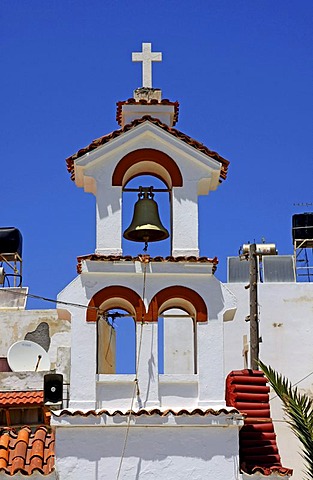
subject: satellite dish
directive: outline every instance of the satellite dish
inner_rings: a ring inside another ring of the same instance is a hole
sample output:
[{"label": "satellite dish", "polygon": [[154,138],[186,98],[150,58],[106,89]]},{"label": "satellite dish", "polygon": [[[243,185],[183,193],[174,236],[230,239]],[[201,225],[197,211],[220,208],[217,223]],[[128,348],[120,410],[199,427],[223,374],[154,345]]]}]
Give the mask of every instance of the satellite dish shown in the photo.
[{"label": "satellite dish", "polygon": [[18,372],[33,371],[50,371],[50,361],[48,353],[38,344],[34,342],[26,340],[22,340],[12,344],[8,351],[7,358],[10,367],[12,371]]}]

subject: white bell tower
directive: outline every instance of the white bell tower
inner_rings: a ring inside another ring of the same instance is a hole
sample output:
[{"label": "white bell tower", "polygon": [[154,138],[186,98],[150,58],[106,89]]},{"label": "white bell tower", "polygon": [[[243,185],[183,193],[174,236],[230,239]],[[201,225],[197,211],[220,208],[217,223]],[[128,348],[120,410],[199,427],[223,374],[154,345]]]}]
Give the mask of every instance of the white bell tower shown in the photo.
[{"label": "white bell tower", "polygon": [[[58,412],[53,421],[60,439],[60,443],[70,435],[79,452],[82,447],[79,439],[84,438],[84,448],[91,454],[72,455],[72,447],[58,452],[66,461],[58,461],[65,479],[71,479],[78,467],[84,474],[84,479],[112,479],[117,473],[122,478],[137,478],[138,467],[145,469],[145,478],[211,479],[224,478],[231,480],[238,477],[233,465],[238,455],[238,429],[242,422],[241,414],[225,405],[223,357],[223,322],[232,320],[236,309],[236,299],[214,275],[218,259],[199,255],[198,197],[215,190],[227,174],[228,161],[199,142],[174,128],[178,118],[179,104],[162,98],[160,90],[152,88],[151,62],[162,60],[161,54],[152,52],[151,44],[144,42],[142,53],[133,53],[133,61],[143,61],[143,87],[135,90],[133,98],[117,103],[117,120],[120,128],[96,140],[67,159],[68,169],[76,185],[95,195],[97,215],[96,230],[96,252],[78,257],[78,277],[59,294],[58,300],[85,305],[86,309],[69,307],[72,319],[71,391],[69,409]],[[153,176],[163,181],[170,196],[170,225],[171,255],[154,257],[147,255],[130,256],[122,250],[122,195],[130,180],[143,175]],[[136,362],[134,374],[120,374],[115,371],[115,338],[118,333],[110,321],[114,311],[123,311],[133,319],[136,337],[134,344]],[[95,477],[95,463],[102,473]],[[174,449],[174,438],[180,439]],[[123,452],[122,462],[117,452]]]},{"label": "white bell tower", "polygon": [[143,53],[133,53],[133,60],[143,62],[143,87],[134,91],[134,98],[117,103],[117,121],[122,128],[100,138],[67,159],[68,167],[77,186],[82,187],[96,196],[97,221],[96,253],[102,255],[122,255],[122,192],[132,178],[144,175],[152,175],[162,180],[170,192],[171,206],[171,256],[199,256],[198,196],[207,194],[218,187],[220,181],[226,178],[228,161],[187,135],[173,128],[178,119],[179,103],[161,99],[161,90],[147,87],[151,81],[151,61],[161,61],[161,53],[151,53],[151,44],[143,44]]}]

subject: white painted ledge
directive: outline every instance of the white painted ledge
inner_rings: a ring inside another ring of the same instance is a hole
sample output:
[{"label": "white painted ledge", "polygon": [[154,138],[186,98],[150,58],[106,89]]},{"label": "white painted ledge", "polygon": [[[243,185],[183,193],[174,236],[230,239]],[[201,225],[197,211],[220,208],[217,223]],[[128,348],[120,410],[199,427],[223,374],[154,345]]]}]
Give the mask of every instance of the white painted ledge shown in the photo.
[{"label": "white painted ledge", "polygon": [[198,374],[159,374],[159,382],[165,384],[171,384],[175,383],[184,384],[193,383],[197,383],[199,382],[199,378]]},{"label": "white painted ledge", "polygon": [[136,377],[135,374],[98,374],[96,379],[97,383],[114,383],[112,384],[119,383],[117,384],[124,383],[133,383]]}]

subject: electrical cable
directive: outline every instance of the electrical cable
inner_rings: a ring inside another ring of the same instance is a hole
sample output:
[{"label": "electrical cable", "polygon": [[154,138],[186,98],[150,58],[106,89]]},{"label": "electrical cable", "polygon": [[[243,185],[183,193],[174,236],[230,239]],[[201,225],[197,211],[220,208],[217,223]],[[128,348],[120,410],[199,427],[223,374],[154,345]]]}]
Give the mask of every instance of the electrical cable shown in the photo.
[{"label": "electrical cable", "polygon": [[[311,372],[304,377],[302,378],[298,381],[291,385],[291,387],[295,387],[296,386],[304,380],[311,376],[312,374],[313,376],[313,371]],[[268,400],[271,401],[279,396],[277,394],[275,395]]]},{"label": "electrical cable", "polygon": [[[0,292],[8,292],[15,295],[19,295],[44,301],[52,303],[56,303],[61,305],[77,307],[78,308],[83,308],[87,310],[95,310],[104,313],[98,307],[85,305],[72,302],[68,302],[62,301],[24,292],[19,292],[10,288],[0,288]],[[134,380],[134,392],[132,398],[130,411],[128,419],[127,428],[121,459],[118,471],[117,480],[119,479],[120,473],[125,452],[126,448],[129,430],[133,404],[134,402],[135,394],[140,395],[137,375],[138,371],[142,339],[142,334],[144,322],[142,317],[140,340],[139,344],[137,360],[136,365],[136,376]],[[148,256],[143,255],[141,258],[144,265],[143,295],[142,298],[145,299],[146,277],[146,271],[147,263],[149,263],[149,258],[147,259]],[[312,375],[313,375],[313,371],[312,371],[291,386],[294,387]],[[268,400],[271,401],[279,395],[275,395]],[[272,420],[278,422],[285,422],[287,421],[281,420]],[[258,305],[259,309],[260,307],[259,303]]]},{"label": "electrical cable", "polygon": [[61,305],[72,306],[89,310],[91,310],[102,311],[98,307],[80,304],[71,302],[67,302],[49,298],[37,295],[24,292],[18,292],[18,291],[6,288],[0,288],[0,292],[4,291],[16,295],[20,295],[26,297],[37,299],[52,303],[56,303]]},{"label": "electrical cable", "polygon": [[[116,480],[119,480],[126,449],[129,434],[130,426],[132,415],[135,396],[139,397],[140,393],[139,387],[138,376],[139,365],[141,350],[143,333],[144,319],[144,312],[142,312],[142,317],[140,327],[141,328],[138,348],[138,352],[137,356],[135,374],[133,394],[131,400],[131,404],[128,416],[125,436],[119,466],[118,468]],[[147,265],[149,262],[149,257],[144,255],[139,259],[144,263],[143,280],[143,289],[142,298],[144,302],[146,287],[146,275]]]}]

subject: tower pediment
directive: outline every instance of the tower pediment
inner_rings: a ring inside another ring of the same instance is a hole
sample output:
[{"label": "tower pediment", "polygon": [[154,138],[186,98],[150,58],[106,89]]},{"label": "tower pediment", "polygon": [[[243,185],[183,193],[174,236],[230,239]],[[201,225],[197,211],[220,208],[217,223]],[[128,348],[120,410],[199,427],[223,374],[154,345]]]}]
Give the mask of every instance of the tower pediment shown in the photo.
[{"label": "tower pediment", "polygon": [[77,186],[84,187],[86,191],[94,192],[95,184],[90,182],[90,177],[99,177],[101,169],[105,167],[106,176],[112,175],[116,164],[123,156],[134,150],[146,148],[158,150],[167,154],[175,161],[182,172],[186,172],[183,178],[190,179],[190,169],[193,173],[191,179],[199,182],[198,194],[206,194],[211,190],[215,190],[221,180],[226,179],[229,162],[218,154],[201,143],[176,129],[169,127],[157,119],[147,116],[135,120],[121,129],[116,130],[95,140],[90,144],[67,159],[68,170]]}]

